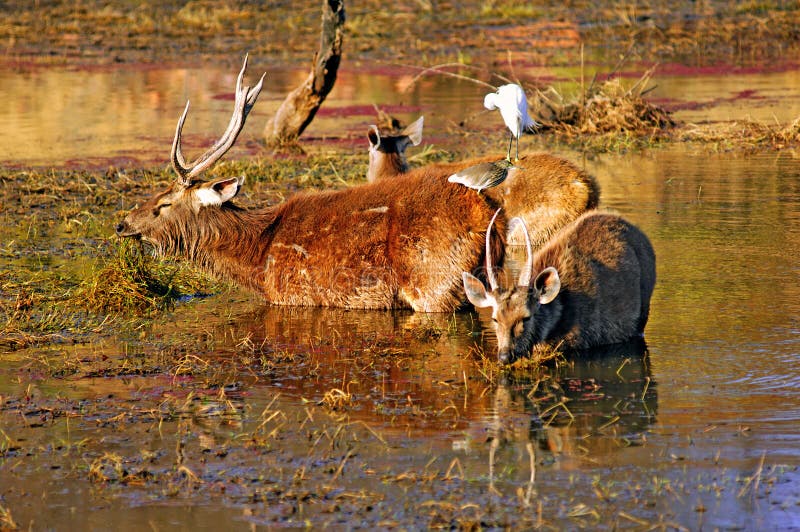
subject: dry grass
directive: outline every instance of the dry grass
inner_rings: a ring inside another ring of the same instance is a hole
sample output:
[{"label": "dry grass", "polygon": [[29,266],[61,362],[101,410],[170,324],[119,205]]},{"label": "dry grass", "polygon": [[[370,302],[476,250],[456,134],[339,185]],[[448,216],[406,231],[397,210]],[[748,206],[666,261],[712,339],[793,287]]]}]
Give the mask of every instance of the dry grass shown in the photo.
[{"label": "dry grass", "polygon": [[543,130],[549,130],[566,137],[623,133],[646,136],[664,132],[675,125],[669,112],[645,100],[644,96],[648,91],[648,85],[653,74],[652,68],[632,85],[627,88],[620,78],[613,78],[601,83],[592,82],[586,90],[573,98],[567,98],[551,87],[544,91],[538,91],[531,104],[532,110],[543,125]]},{"label": "dry grass", "polygon": [[559,346],[540,345],[535,347],[530,356],[516,360],[510,367],[512,371],[517,372],[529,371],[532,369],[537,369],[546,364],[557,362],[566,358],[564,353]]},{"label": "dry grass", "polygon": [[[580,41],[613,57],[635,45],[637,58],[654,62],[707,57],[731,61],[761,56],[780,58],[791,57],[798,44],[797,4],[784,2],[671,2],[656,0],[645,3],[594,2],[542,3],[533,6],[505,0],[471,0],[456,2],[413,0],[395,2],[389,7],[375,0],[347,4],[347,38],[345,42],[348,59],[380,58],[392,61],[420,61],[430,64],[454,57],[483,61],[494,61],[507,50],[524,59],[551,64],[574,63],[577,55],[574,43]],[[231,61],[231,50],[251,50],[253,57],[269,57],[271,61],[293,63],[309,61],[318,41],[319,3],[286,2],[268,5],[236,0],[221,6],[211,0],[118,2],[111,5],[100,0],[35,2],[14,0],[4,3],[4,15],[0,22],[0,39],[7,57],[54,63],[79,60],[85,62],[186,61],[188,57]]]},{"label": "dry grass", "polygon": [[19,530],[19,525],[15,522],[9,509],[1,505],[0,506],[0,530],[7,531],[5,530]]},{"label": "dry grass", "polygon": [[800,141],[800,116],[788,125],[774,124],[768,124],[746,121],[719,122],[700,124],[687,124],[676,132],[676,139],[687,142],[696,142],[714,146],[749,148],[756,149],[760,148],[779,149],[791,146],[796,146]]},{"label": "dry grass", "polygon": [[332,411],[337,411],[344,410],[353,405],[353,397],[351,393],[338,388],[333,388],[325,393],[320,404],[324,405]]},{"label": "dry grass", "polygon": [[19,268],[15,271],[0,271],[0,348],[11,351],[45,343],[57,343],[63,341],[66,336],[65,332],[72,329],[79,322],[86,331],[97,329],[98,324],[96,320],[76,315],[59,304],[68,292],[71,283],[55,276],[36,271],[28,272]]}]

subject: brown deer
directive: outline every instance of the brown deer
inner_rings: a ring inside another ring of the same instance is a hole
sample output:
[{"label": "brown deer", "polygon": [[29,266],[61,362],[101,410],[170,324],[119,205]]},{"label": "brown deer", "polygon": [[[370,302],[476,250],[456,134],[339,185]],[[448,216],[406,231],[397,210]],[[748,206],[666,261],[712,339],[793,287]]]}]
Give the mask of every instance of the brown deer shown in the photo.
[{"label": "brown deer", "polygon": [[398,133],[390,132],[381,133],[376,125],[371,125],[368,132],[369,150],[369,165],[367,175],[367,181],[371,183],[384,177],[390,177],[408,171],[408,166],[405,151],[409,145],[417,146],[421,143],[424,118],[422,116]]},{"label": "brown deer", "polygon": [[[544,153],[535,153],[523,157],[509,169],[504,181],[495,187],[485,189],[480,192],[502,207],[505,216],[522,218],[530,231],[529,237],[535,248],[539,248],[559,229],[569,223],[588,210],[597,208],[599,200],[599,185],[593,177],[567,160]],[[405,173],[426,175],[429,179],[446,180],[452,175],[475,165],[503,160],[503,155],[488,156],[449,163],[434,164],[408,171],[408,167],[404,152],[410,142],[402,137],[389,137],[388,142],[371,130],[368,136],[370,143],[370,155],[368,178],[369,182],[394,178]],[[525,241],[523,235],[516,231],[507,235],[508,244],[522,245]],[[419,137],[416,143],[421,141],[421,122],[420,118]],[[385,142],[386,148],[379,146]]]},{"label": "brown deer", "polygon": [[[643,333],[648,318],[650,301],[656,278],[654,251],[647,237],[637,228],[617,215],[590,211],[565,227],[534,255],[532,251],[530,241],[526,241],[527,258],[515,286],[503,287],[499,285],[492,266],[491,253],[486,254],[486,276],[491,287],[488,292],[482,281],[467,272],[463,272],[463,284],[468,299],[478,308],[492,307],[493,326],[497,337],[499,362],[506,363],[529,354],[535,348],[565,349],[578,350],[622,342]],[[520,218],[510,220],[509,225],[522,224],[522,234],[528,234]],[[491,233],[491,223],[486,234]]]},{"label": "brown deer", "polygon": [[[118,236],[138,239],[152,246],[158,255],[187,260],[216,275],[235,282],[262,295],[273,304],[374,309],[407,308],[429,312],[453,311],[464,302],[459,273],[479,269],[483,261],[485,228],[496,207],[493,201],[461,186],[434,179],[423,173],[406,174],[395,179],[334,191],[295,194],[282,204],[258,210],[244,210],[232,202],[243,184],[244,178],[230,178],[209,182],[200,181],[196,177],[222,157],[234,143],[260,91],[263,80],[251,89],[242,85],[247,59],[237,79],[233,117],[224,135],[194,163],[187,165],[181,152],[181,134],[189,104],[178,122],[170,160],[179,177],[176,182],[131,212],[115,227]],[[503,238],[493,238],[493,251],[502,257],[504,246]]]}]

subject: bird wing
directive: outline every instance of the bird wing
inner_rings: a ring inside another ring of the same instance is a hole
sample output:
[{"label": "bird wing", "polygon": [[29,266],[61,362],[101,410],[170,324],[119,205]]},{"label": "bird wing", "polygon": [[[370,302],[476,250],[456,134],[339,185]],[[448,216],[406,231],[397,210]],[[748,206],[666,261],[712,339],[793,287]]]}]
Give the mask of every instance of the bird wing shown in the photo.
[{"label": "bird wing", "polygon": [[501,108],[501,115],[514,136],[518,138],[523,132],[531,129],[539,125],[530,116],[528,112],[528,105],[525,92],[518,84],[509,84],[500,88],[500,97],[504,104]]},{"label": "bird wing", "polygon": [[514,137],[519,138],[523,130],[521,123],[522,116],[519,110],[516,106],[505,105],[500,108],[500,112],[505,124],[509,129]]},{"label": "bird wing", "polygon": [[507,176],[510,167],[503,164],[490,162],[486,163],[482,163],[468,167],[448,177],[448,182],[461,184],[469,188],[480,191],[484,189],[496,186],[503,182]]}]

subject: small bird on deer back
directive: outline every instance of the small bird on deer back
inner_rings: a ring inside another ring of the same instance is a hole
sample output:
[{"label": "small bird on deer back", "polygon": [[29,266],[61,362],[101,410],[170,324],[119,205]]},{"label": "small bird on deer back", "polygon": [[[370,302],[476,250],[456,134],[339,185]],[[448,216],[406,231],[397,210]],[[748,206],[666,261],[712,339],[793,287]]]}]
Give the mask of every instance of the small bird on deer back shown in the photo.
[{"label": "small bird on deer back", "polygon": [[489,110],[499,109],[505,124],[510,131],[510,136],[506,160],[510,161],[511,144],[516,139],[515,161],[519,161],[519,138],[523,132],[532,130],[540,125],[528,115],[528,105],[524,90],[518,84],[507,84],[498,88],[496,92],[487,94],[484,99],[484,106]]},{"label": "small bird on deer back", "polygon": [[475,190],[479,193],[484,189],[496,186],[503,182],[507,178],[509,170],[519,168],[507,159],[496,161],[481,163],[468,167],[448,177],[448,181],[452,183],[458,183]]}]

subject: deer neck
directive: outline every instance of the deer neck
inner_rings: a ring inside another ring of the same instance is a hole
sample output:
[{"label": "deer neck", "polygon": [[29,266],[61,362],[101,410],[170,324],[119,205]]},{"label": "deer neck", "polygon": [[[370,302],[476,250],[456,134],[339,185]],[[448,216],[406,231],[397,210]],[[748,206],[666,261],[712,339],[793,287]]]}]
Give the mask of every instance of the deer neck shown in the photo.
[{"label": "deer neck", "polygon": [[559,327],[563,311],[563,300],[560,293],[552,302],[543,305],[538,302],[538,296],[531,289],[528,302],[529,308],[535,309],[536,317],[534,321],[534,327],[531,336],[532,344],[537,344],[541,342],[546,342],[555,336]]},{"label": "deer neck", "polygon": [[404,155],[397,153],[388,153],[378,150],[374,150],[371,154],[371,160],[367,176],[369,183],[387,177],[392,177],[406,172],[408,167]]},{"label": "deer neck", "polygon": [[197,227],[185,227],[181,238],[170,254],[186,259],[207,272],[219,278],[232,281],[244,287],[258,290],[262,280],[265,261],[265,254],[271,239],[271,226],[276,217],[272,209],[249,211],[227,204],[217,209],[200,209]]}]

